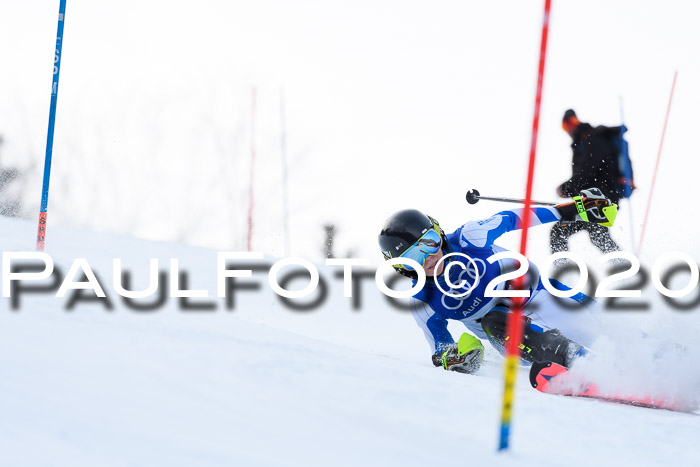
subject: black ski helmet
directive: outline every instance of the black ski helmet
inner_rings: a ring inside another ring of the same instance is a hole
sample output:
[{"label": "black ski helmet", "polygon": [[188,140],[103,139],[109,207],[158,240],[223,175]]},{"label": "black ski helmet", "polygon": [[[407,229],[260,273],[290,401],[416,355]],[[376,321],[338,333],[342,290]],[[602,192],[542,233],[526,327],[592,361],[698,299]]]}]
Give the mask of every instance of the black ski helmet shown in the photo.
[{"label": "black ski helmet", "polygon": [[[434,229],[443,239],[443,244],[445,246],[444,235],[437,221],[431,217],[415,209],[405,209],[397,212],[387,219],[378,237],[379,246],[385,259],[395,258],[400,256],[410,247],[414,244],[430,229]],[[411,277],[417,277],[417,273],[395,265],[395,269],[401,274]]]}]

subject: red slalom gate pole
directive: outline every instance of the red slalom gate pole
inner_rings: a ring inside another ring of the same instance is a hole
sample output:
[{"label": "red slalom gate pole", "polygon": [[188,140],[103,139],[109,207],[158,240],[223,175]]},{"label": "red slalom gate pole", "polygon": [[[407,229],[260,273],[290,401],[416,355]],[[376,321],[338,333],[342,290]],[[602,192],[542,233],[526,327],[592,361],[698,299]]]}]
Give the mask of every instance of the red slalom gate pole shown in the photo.
[{"label": "red slalom gate pole", "polygon": [[[508,315],[506,326],[506,351],[504,389],[502,408],[499,447],[500,451],[509,449],[510,429],[517,371],[520,358],[520,348],[523,336],[523,306],[526,298],[516,298],[514,300],[514,311]],[[532,193],[541,101],[544,75],[551,0],[545,0],[537,84],[527,180],[525,203],[521,233],[520,255],[526,256],[527,244],[527,235],[531,217]],[[515,281],[514,286],[515,290],[523,290],[524,276],[520,276]]]},{"label": "red slalom gate pole", "polygon": [[636,254],[638,258],[640,255],[642,246],[652,199],[658,170],[668,121],[678,73],[679,72],[675,71],[668,103],[665,119],[660,142],[651,186],[650,188],[648,201],[645,213],[642,230]]},{"label": "red slalom gate pole", "polygon": [[251,140],[250,144],[251,148],[250,173],[249,188],[249,199],[248,222],[247,251],[252,251],[253,220],[254,206],[254,172],[256,155],[255,140],[256,99],[256,87],[253,85],[251,97],[251,127],[250,136]]}]

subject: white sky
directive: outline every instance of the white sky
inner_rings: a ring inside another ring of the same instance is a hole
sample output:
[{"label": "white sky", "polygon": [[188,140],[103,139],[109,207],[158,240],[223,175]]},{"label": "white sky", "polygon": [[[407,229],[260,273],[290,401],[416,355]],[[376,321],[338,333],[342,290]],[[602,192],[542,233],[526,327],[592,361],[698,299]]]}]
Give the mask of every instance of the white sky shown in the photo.
[{"label": "white sky", "polygon": [[[229,249],[245,249],[250,150],[251,86],[258,88],[254,249],[284,256],[280,154],[280,89],[284,86],[289,160],[292,254],[318,260],[326,221],[338,224],[337,254],[349,251],[380,261],[375,238],[385,218],[395,210],[413,206],[432,214],[449,231],[471,218],[487,216],[508,206],[484,202],[469,207],[463,197],[469,187],[487,195],[523,197],[544,1],[443,1],[438,4],[414,1],[199,1],[123,0],[119,2],[68,0],[49,211],[48,249],[51,241],[50,226],[60,224]],[[699,224],[686,204],[696,183],[700,152],[696,139],[700,101],[700,38],[697,3],[684,1],[553,1],[534,195],[535,199],[555,200],[554,187],[570,176],[570,139],[560,128],[561,115],[569,106],[591,124],[619,125],[621,96],[638,188],[633,200],[635,231],[639,234],[674,70],[680,71],[646,239],[655,251],[689,244]],[[0,132],[5,139],[0,162],[27,170],[26,214],[36,218],[40,197],[58,0],[0,1]],[[614,235],[628,239],[627,208]],[[545,248],[546,234],[533,237],[534,248]]]}]

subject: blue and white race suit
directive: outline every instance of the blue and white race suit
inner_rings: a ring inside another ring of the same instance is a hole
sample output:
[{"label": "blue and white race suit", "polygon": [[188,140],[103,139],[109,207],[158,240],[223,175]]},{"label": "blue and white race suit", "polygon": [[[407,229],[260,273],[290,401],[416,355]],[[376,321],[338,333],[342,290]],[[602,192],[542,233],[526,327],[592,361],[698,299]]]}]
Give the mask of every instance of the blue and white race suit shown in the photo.
[{"label": "blue and white race suit", "polygon": [[[454,265],[449,272],[451,284],[463,287],[451,289],[447,282],[444,274],[436,278],[441,288],[432,280],[428,280],[422,290],[411,298],[412,314],[435,353],[455,342],[447,328],[448,319],[460,321],[475,335],[481,339],[488,338],[480,324],[480,319],[496,305],[503,302],[503,298],[483,296],[490,281],[503,273],[515,270],[519,264],[517,260],[509,258],[489,263],[487,258],[505,249],[494,244],[495,240],[505,233],[521,228],[523,209],[498,212],[487,219],[468,222],[455,231],[447,235],[447,253],[462,253],[471,258],[473,263],[460,256],[453,256],[445,259],[445,271],[450,261],[457,260],[464,266]],[[557,328],[567,337],[587,347],[592,343],[594,335],[591,331],[591,313],[597,304],[581,292],[568,299],[588,304],[574,311],[562,308],[543,286],[536,266],[530,262],[528,275],[531,279],[530,294],[523,311],[536,324],[546,329]],[[530,226],[554,222],[562,218],[554,207],[533,207]],[[439,288],[456,296],[472,286],[477,277],[479,282],[467,295],[457,298],[446,295]],[[551,279],[551,284],[564,291],[569,288]],[[504,290],[507,286],[507,282],[500,282],[494,290]]]}]

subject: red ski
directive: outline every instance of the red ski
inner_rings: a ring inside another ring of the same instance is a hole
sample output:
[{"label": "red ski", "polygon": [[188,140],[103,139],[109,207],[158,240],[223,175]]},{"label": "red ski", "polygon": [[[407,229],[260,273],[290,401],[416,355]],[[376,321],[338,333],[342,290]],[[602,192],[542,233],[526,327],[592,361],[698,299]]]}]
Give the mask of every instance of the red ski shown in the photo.
[{"label": "red ski", "polygon": [[667,397],[660,394],[644,394],[626,395],[600,391],[594,383],[584,381],[569,372],[567,368],[556,363],[548,362],[537,362],[532,365],[530,372],[530,381],[532,386],[541,392],[551,394],[596,399],[615,403],[655,409],[662,409],[680,412],[692,413],[699,408],[696,401],[685,401]]}]

